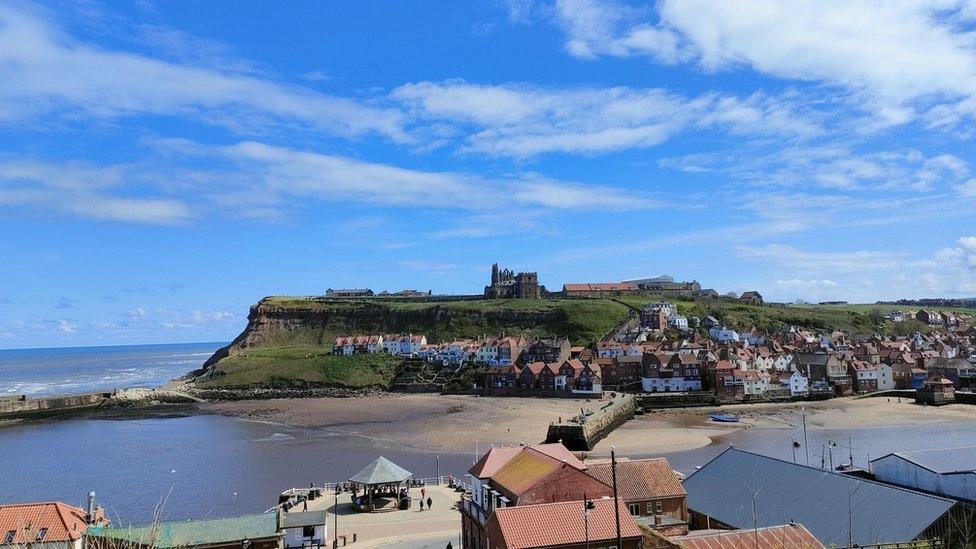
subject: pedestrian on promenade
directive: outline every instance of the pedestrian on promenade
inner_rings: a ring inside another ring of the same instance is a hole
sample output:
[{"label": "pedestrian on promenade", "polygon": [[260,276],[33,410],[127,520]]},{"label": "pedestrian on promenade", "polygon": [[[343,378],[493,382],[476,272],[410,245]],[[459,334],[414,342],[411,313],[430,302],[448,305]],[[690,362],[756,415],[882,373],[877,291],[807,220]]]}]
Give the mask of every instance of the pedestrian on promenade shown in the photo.
[{"label": "pedestrian on promenade", "polygon": [[307,500],[304,500],[303,503],[303,511],[308,511]]},{"label": "pedestrian on promenade", "polygon": [[421,487],[421,490],[420,490],[422,498],[424,498],[426,495],[426,491],[425,487]]},{"label": "pedestrian on promenade", "polygon": [[420,507],[420,508],[421,513],[424,509],[424,500],[422,497],[419,501]]},{"label": "pedestrian on promenade", "polygon": [[427,506],[428,510],[430,510],[432,506],[432,501],[430,497],[428,497],[427,500]]},{"label": "pedestrian on promenade", "polygon": [[452,549],[452,543],[449,541],[447,544],[446,549]]}]

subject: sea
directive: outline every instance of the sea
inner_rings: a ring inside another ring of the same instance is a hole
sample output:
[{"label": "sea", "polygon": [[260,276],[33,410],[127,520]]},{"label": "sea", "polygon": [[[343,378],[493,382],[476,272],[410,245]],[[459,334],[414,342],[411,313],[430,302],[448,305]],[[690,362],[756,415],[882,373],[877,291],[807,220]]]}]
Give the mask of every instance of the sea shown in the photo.
[{"label": "sea", "polygon": [[[359,431],[357,424],[324,428],[303,428],[213,414],[174,415],[114,419],[72,418],[0,423],[0,503],[58,500],[81,506],[91,489],[117,525],[149,522],[157,508],[164,519],[175,520],[260,513],[274,506],[282,490],[346,479],[380,455],[423,477],[452,474],[462,477],[477,455],[476,447],[455,453],[438,453],[408,448],[399,443]],[[662,453],[674,468],[688,475],[731,446],[826,469],[852,460],[864,468],[869,460],[897,450],[971,445],[976,438],[976,421],[941,421],[905,425],[839,429],[809,428],[806,440],[798,427],[741,430],[716,438],[703,448]],[[156,385],[198,367],[218,344],[9,351],[0,352],[0,391],[15,382],[21,393],[44,394],[98,390],[128,385]],[[31,365],[45,371],[30,375],[22,371]],[[138,373],[144,367],[152,373]]]},{"label": "sea", "polygon": [[155,387],[197,368],[225,343],[191,343],[183,344],[135,345],[0,350],[0,397],[13,395],[42,396],[107,391],[117,388],[132,387]]}]

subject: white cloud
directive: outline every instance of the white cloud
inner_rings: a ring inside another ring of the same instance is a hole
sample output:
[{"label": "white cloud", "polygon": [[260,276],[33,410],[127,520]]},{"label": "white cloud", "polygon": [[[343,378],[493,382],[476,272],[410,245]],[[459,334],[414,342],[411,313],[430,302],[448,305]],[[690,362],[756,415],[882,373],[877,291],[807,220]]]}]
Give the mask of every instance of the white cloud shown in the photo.
[{"label": "white cloud", "polygon": [[839,86],[859,96],[882,124],[899,124],[914,118],[916,110],[930,107],[919,99],[941,102],[928,116],[933,124],[946,125],[958,122],[959,117],[976,114],[976,56],[974,52],[972,7],[962,0],[937,0],[906,2],[800,0],[786,3],[770,0],[715,2],[708,0],[662,0],[655,10],[636,11],[609,1],[586,0],[560,1],[557,22],[566,30],[568,52],[581,57],[647,55],[668,63],[694,58],[704,70],[711,71],[746,66],[765,74],[780,78]]},{"label": "white cloud", "polygon": [[660,203],[640,193],[618,188],[546,179],[532,174],[506,179],[487,179],[473,174],[411,170],[388,165],[371,163],[345,157],[302,151],[252,142],[245,142],[219,149],[220,153],[241,164],[243,178],[256,177],[255,183],[276,194],[314,198],[330,201],[347,201],[386,205],[399,205],[470,210],[494,209],[513,206],[540,207],[559,209],[588,209],[606,207],[631,210],[659,207]]},{"label": "white cloud", "polygon": [[464,151],[522,158],[553,152],[594,154],[658,145],[684,130],[709,129],[737,135],[761,136],[812,137],[822,132],[815,115],[790,96],[772,97],[757,93],[744,97],[707,93],[690,99],[658,88],[635,89],[627,87],[552,89],[521,83],[498,85],[478,85],[459,80],[440,82],[422,82],[404,85],[394,90],[391,96],[405,104],[415,118],[449,122],[458,125],[457,133],[467,135]]},{"label": "white cloud", "polygon": [[829,274],[874,271],[881,267],[891,267],[901,264],[904,260],[906,254],[884,251],[824,252],[800,250],[791,245],[777,244],[771,244],[764,246],[740,246],[735,248],[737,255],[744,259],[776,264],[787,270],[799,272]]},{"label": "white cloud", "polygon": [[76,325],[72,323],[65,319],[60,319],[57,326],[59,331],[64,334],[69,336],[76,334]]},{"label": "white cloud", "polygon": [[58,211],[65,214],[104,220],[156,224],[173,224],[189,220],[193,215],[188,205],[181,200],[155,196],[139,196],[145,194],[125,190],[127,173],[133,169],[129,166],[93,166],[82,163],[64,163],[52,164],[34,161],[10,160],[0,162],[0,208],[38,209]]},{"label": "white cloud", "polygon": [[976,198],[976,179],[971,179],[955,187],[958,192],[964,197],[969,198]]},{"label": "white cloud", "polygon": [[137,115],[169,115],[194,118],[244,131],[256,131],[271,123],[289,123],[339,135],[359,135],[372,132],[405,141],[400,111],[370,107],[349,99],[330,96],[306,88],[260,78],[238,71],[211,68],[162,60],[129,52],[107,49],[79,41],[37,12],[7,4],[0,7],[0,123],[22,120],[43,113],[58,113],[65,119],[112,118]]}]

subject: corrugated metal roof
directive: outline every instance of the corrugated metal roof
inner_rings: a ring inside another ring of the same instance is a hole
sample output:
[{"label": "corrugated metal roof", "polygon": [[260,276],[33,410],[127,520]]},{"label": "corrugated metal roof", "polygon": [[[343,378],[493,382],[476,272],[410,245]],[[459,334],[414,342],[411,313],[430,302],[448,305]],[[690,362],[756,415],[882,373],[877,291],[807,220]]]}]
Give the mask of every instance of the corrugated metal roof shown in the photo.
[{"label": "corrugated metal roof", "polygon": [[87,535],[125,541],[137,544],[161,549],[194,547],[204,545],[223,544],[237,541],[273,538],[278,535],[277,513],[263,514],[208,520],[162,523],[148,526],[112,528],[92,527],[88,529]]},{"label": "corrugated metal roof", "polygon": [[976,472],[976,446],[972,447],[966,447],[900,452],[896,452],[871,461],[873,463],[893,455],[936,473],[944,474],[959,473],[969,473]]},{"label": "corrugated metal roof", "polygon": [[684,483],[688,496],[688,508],[735,527],[752,528],[754,524],[752,508],[754,492],[758,527],[779,525],[793,521],[801,523],[825,544],[848,545],[849,505],[853,510],[852,540],[857,544],[909,541],[918,537],[957,503],[951,500],[788,462],[736,449],[731,447],[687,478]]}]

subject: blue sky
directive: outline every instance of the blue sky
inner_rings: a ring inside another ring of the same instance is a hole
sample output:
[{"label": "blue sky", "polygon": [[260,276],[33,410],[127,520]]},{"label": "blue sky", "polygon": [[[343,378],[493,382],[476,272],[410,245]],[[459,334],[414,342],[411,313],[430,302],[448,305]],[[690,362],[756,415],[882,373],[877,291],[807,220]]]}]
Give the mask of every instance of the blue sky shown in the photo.
[{"label": "blue sky", "polygon": [[248,305],[269,294],[318,294],[328,287],[480,292],[492,262],[535,271],[552,290],[567,282],[608,281],[666,273],[724,291],[759,290],[770,299],[870,301],[903,297],[976,296],[976,157],[973,146],[976,87],[976,3],[960,1],[866,2],[665,1],[643,4],[597,0],[449,2],[127,2],[14,0],[0,4],[0,253],[0,347],[16,347],[228,340],[244,326]]}]

